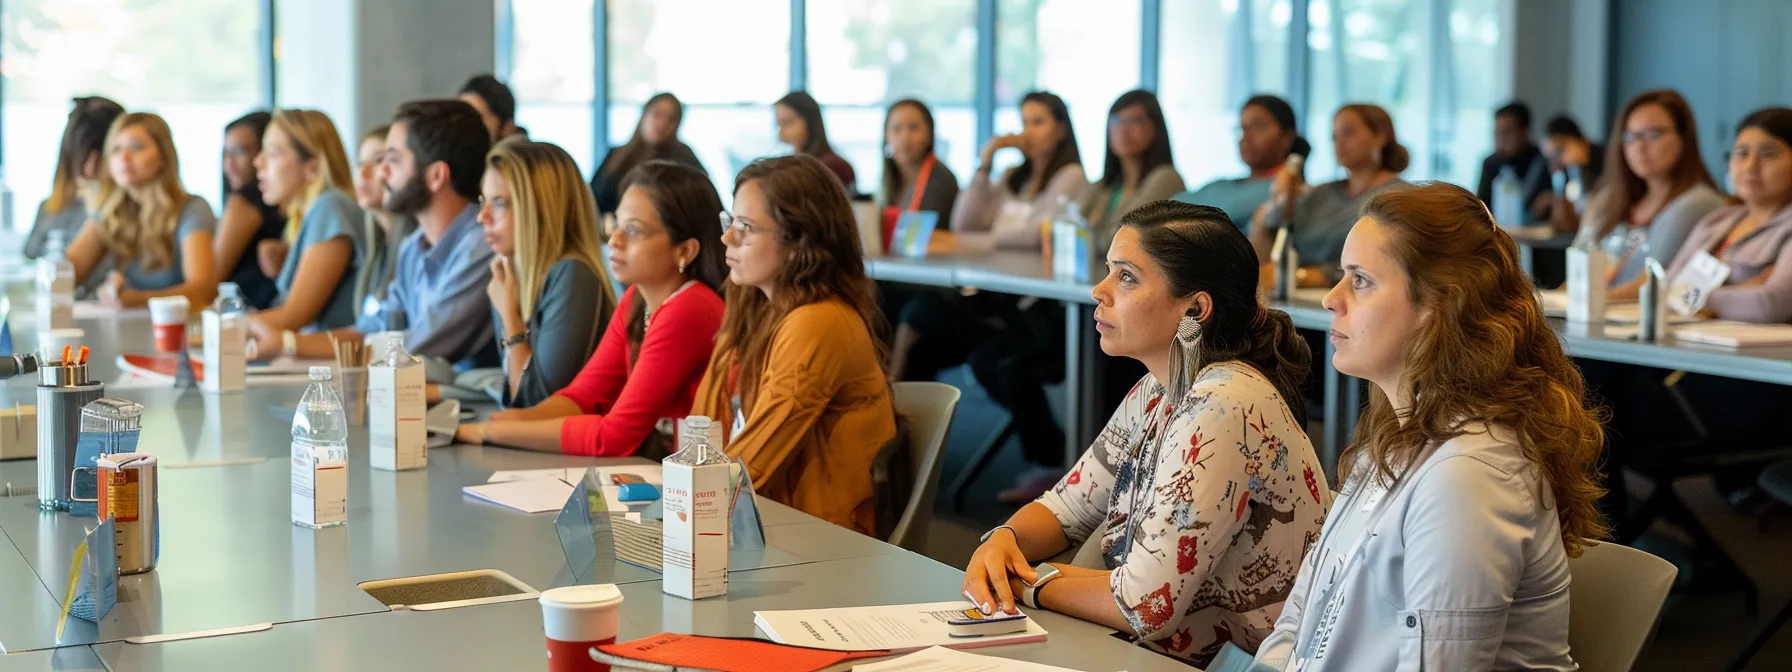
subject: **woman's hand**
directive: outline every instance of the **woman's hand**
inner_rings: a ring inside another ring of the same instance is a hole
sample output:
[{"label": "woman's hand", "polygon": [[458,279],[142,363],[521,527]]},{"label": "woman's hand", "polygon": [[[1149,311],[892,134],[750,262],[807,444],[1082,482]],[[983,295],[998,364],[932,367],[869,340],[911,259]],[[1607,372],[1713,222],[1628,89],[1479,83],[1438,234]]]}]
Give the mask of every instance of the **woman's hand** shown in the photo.
[{"label": "woman's hand", "polygon": [[283,347],[282,340],[283,331],[270,326],[260,319],[252,316],[248,321],[248,336],[246,344],[246,358],[252,361],[264,361],[273,359],[280,355]]},{"label": "woman's hand", "polygon": [[1271,185],[1271,195],[1270,202],[1274,203],[1283,208],[1287,207],[1294,197],[1300,193],[1305,186],[1304,178],[1296,171],[1284,170],[1278,172]]},{"label": "woman's hand", "polygon": [[999,528],[975,552],[967,566],[962,594],[987,615],[999,610],[1006,613],[1019,613],[1016,604],[1016,580],[1029,583],[1038,579],[1037,575],[1018,546],[1014,531],[1009,528]]},{"label": "woman's hand", "polygon": [[118,271],[111,271],[106,280],[96,287],[95,294],[97,301],[103,305],[111,307],[118,307],[122,304],[121,297],[128,284],[123,273]]},{"label": "woman's hand", "polygon": [[478,445],[483,445],[484,423],[463,423],[457,428],[455,436],[455,443]]},{"label": "woman's hand", "polygon": [[515,273],[508,256],[496,255],[490,263],[491,278],[486,289],[489,299],[503,321],[504,331],[507,336],[520,332],[522,325],[518,284]]},{"label": "woman's hand", "polygon": [[986,168],[992,165],[994,155],[999,149],[1008,148],[1021,148],[1021,136],[1017,134],[996,135],[986,144],[981,153],[980,166]]},{"label": "woman's hand", "polygon": [[277,239],[270,239],[259,242],[257,246],[257,258],[259,267],[267,277],[274,278],[278,277],[287,259],[289,248],[285,242]]}]

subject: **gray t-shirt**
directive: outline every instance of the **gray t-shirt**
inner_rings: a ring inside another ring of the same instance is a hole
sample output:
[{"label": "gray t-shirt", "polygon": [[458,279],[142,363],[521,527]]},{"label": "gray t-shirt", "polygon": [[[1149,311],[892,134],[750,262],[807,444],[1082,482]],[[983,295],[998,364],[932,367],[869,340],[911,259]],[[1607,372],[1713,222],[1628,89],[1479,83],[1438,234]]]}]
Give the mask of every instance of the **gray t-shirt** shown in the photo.
[{"label": "gray t-shirt", "polygon": [[1371,196],[1394,185],[1406,184],[1403,180],[1394,179],[1354,196],[1346,195],[1347,180],[1340,180],[1315,186],[1295,200],[1293,213],[1283,213],[1283,223],[1292,222],[1292,239],[1302,265],[1335,265],[1340,261],[1342,248],[1349,232],[1360,217],[1360,210]]},{"label": "gray t-shirt", "polygon": [[1666,264],[1671,262],[1697,223],[1708,214],[1726,205],[1726,196],[1711,187],[1700,183],[1667,202],[1652,220],[1641,226],[1634,226],[1621,220],[1608,232],[1603,237],[1598,233],[1599,222],[1607,221],[1606,214],[1589,212],[1584,218],[1575,242],[1580,245],[1597,239],[1607,255],[1607,264],[1612,273],[1611,284],[1618,285],[1629,283],[1641,275],[1648,258],[1654,258]]},{"label": "gray t-shirt", "polygon": [[52,213],[47,211],[48,201],[41,202],[23,249],[24,256],[28,259],[36,259],[46,254],[51,231],[62,231],[62,243],[65,248],[74,241],[76,236],[87,220],[88,214],[84,203],[79,199],[73,199],[59,212]]},{"label": "gray t-shirt", "polygon": [[[570,259],[563,259],[550,268],[545,278],[528,324],[532,355],[521,375],[518,389],[509,403],[509,407],[522,408],[538,404],[570,384],[590,359],[616,308],[616,298],[605,291],[607,280],[584,263]],[[499,344],[507,337],[503,332],[502,321],[494,311],[492,320]]]},{"label": "gray t-shirt", "polygon": [[207,200],[197,195],[189,194],[178,220],[173,247],[172,259],[165,267],[153,270],[145,268],[145,260],[139,258],[132,261],[125,269],[124,273],[128,287],[138,290],[162,290],[180,285],[185,281],[183,263],[184,258],[183,245],[189,235],[202,232],[216,234],[217,220]]},{"label": "gray t-shirt", "polygon": [[282,304],[290,293],[302,255],[311,247],[340,237],[349,239],[353,250],[350,265],[338,279],[326,303],[314,322],[306,327],[306,331],[325,331],[354,325],[358,314],[355,293],[355,271],[364,260],[366,247],[363,229],[364,214],[351,196],[336,188],[328,188],[319,194],[306,213],[276,281]]}]

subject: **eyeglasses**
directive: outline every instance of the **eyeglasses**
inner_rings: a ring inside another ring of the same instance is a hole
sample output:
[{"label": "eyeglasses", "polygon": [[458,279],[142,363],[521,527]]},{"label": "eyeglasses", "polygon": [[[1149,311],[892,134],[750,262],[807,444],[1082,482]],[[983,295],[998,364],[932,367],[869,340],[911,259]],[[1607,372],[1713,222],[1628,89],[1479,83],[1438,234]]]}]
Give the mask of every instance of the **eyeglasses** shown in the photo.
[{"label": "eyeglasses", "polygon": [[664,232],[664,230],[643,228],[639,223],[632,220],[626,225],[621,225],[615,214],[607,214],[603,221],[603,232],[606,237],[615,237],[619,235],[623,238],[630,241],[640,240]]},{"label": "eyeglasses", "polygon": [[1657,127],[1633,131],[1628,131],[1621,133],[1620,137],[1622,144],[1652,143],[1666,137],[1672,130],[1667,128]]},{"label": "eyeglasses", "polygon": [[1747,147],[1737,147],[1724,153],[1725,160],[1732,163],[1745,162],[1752,157],[1764,162],[1776,161],[1785,156],[1786,151],[1771,146],[1752,150]]},{"label": "eyeglasses", "polygon": [[725,210],[719,213],[719,220],[724,232],[732,231],[743,240],[776,231],[776,227],[763,225],[757,225],[736,216]]}]

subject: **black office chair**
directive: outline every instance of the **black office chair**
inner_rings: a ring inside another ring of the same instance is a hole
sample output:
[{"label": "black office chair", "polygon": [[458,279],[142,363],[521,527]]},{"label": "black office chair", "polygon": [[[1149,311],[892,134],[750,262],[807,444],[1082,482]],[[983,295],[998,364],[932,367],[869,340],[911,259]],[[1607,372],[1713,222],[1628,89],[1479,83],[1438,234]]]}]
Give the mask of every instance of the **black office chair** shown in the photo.
[{"label": "black office chair", "polygon": [[1739,589],[1743,594],[1746,614],[1752,616],[1758,612],[1759,587],[1714,537],[1674,489],[1673,484],[1681,478],[1714,474],[1724,470],[1766,464],[1792,455],[1792,450],[1784,447],[1756,450],[1716,450],[1708,428],[1677,385],[1686,373],[1675,370],[1660,383],[1661,388],[1679,411],[1693,435],[1687,439],[1650,442],[1637,447],[1628,466],[1651,483],[1651,493],[1638,509],[1616,523],[1615,535],[1617,542],[1630,545],[1656,521],[1665,519],[1691,537],[1695,553],[1710,561],[1717,570],[1715,586]]},{"label": "black office chair", "polygon": [[[1792,460],[1785,460],[1772,465],[1761,472],[1757,482],[1762,491],[1782,506],[1792,506]],[[1792,616],[1792,599],[1785,606],[1769,620],[1732,663],[1728,669],[1738,672],[1744,668],[1752,659]]]}]

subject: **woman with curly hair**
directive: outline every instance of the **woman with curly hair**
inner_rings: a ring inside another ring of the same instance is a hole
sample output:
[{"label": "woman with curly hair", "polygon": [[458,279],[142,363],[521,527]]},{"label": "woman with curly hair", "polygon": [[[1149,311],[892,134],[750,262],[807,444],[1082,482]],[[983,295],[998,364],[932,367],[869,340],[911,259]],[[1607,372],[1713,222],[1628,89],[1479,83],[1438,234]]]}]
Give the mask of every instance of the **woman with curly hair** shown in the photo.
[{"label": "woman with curly hair", "polygon": [[1601,424],[1586,402],[1583,379],[1548,326],[1511,240],[1472,193],[1450,184],[1390,189],[1369,200],[1341,251],[1343,279],[1323,300],[1333,317],[1330,335],[1337,371],[1371,382],[1371,404],[1339,466],[1344,484],[1317,542],[1309,552],[1274,631],[1258,650],[1258,662],[1289,670],[1494,669],[1573,670],[1568,637],[1570,559],[1607,531],[1596,504],[1602,492],[1596,466],[1602,446]]}]

